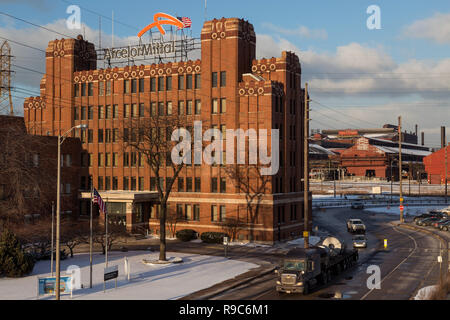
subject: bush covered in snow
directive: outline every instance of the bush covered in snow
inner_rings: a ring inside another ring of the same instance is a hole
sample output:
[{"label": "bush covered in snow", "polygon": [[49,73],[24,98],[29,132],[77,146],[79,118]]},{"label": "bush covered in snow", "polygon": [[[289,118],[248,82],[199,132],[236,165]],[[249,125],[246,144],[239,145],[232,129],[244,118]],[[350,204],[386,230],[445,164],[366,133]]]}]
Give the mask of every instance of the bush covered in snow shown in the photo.
[{"label": "bush covered in snow", "polygon": [[197,233],[195,230],[189,229],[184,229],[176,232],[176,238],[180,239],[180,240],[185,242],[193,240],[197,238]]},{"label": "bush covered in snow", "polygon": [[228,234],[219,232],[205,232],[201,234],[201,240],[206,243],[219,243],[219,244],[223,243],[223,238],[226,237],[230,238]]},{"label": "bush covered in snow", "polygon": [[8,277],[21,277],[29,273],[33,270],[34,264],[34,260],[31,255],[25,253],[20,242],[13,233],[5,229],[0,238],[0,275],[4,275]]}]

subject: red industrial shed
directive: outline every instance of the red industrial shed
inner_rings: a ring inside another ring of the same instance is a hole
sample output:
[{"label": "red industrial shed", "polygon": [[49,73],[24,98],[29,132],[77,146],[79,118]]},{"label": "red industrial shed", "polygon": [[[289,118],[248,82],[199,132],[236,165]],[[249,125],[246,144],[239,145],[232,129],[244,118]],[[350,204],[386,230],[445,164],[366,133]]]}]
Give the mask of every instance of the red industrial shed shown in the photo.
[{"label": "red industrial shed", "polygon": [[[425,169],[428,175],[428,183],[433,184],[445,184],[445,154],[447,150],[447,157],[450,157],[450,146],[445,147],[447,148],[442,148],[439,150],[424,158],[423,163],[424,161]],[[447,161],[447,174],[450,175],[450,161]]]}]

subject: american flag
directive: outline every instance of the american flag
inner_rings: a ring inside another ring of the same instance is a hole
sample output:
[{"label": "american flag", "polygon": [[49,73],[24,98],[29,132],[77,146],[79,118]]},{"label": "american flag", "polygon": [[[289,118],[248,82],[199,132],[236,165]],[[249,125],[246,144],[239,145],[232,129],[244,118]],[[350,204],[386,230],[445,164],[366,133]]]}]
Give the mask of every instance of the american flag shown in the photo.
[{"label": "american flag", "polygon": [[104,213],[105,214],[107,214],[106,206],[105,202],[104,202],[96,189],[94,187],[93,194],[93,203],[97,203],[99,205],[100,211]]},{"label": "american flag", "polygon": [[178,17],[176,18],[182,22],[184,26],[183,28],[190,28],[192,24],[192,22],[190,18],[186,17]]}]

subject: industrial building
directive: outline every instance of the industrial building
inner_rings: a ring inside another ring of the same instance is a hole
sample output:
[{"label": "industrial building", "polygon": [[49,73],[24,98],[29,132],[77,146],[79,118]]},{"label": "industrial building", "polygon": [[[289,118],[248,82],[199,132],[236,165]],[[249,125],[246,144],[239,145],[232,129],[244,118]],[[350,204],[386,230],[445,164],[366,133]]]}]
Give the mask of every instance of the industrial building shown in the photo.
[{"label": "industrial building", "polygon": [[448,145],[429,155],[423,159],[425,169],[428,175],[428,184],[445,184],[446,180],[446,174],[448,182],[448,176],[450,173],[450,163],[449,159],[450,153],[450,146]]}]

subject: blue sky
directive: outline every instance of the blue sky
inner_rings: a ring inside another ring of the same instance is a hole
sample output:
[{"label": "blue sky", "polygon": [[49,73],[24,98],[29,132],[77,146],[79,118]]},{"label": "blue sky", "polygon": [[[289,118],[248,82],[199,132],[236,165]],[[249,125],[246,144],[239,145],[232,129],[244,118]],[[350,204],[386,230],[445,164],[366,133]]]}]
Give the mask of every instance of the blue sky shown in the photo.
[{"label": "blue sky", "polygon": [[[313,128],[338,127],[363,127],[394,123],[401,112],[410,131],[417,122],[434,146],[439,144],[439,126],[450,124],[450,1],[442,0],[425,1],[379,0],[266,1],[208,0],[207,18],[236,17],[247,19],[254,25],[257,36],[258,55],[279,56],[282,50],[292,50],[298,54],[302,63],[305,81],[310,82],[311,92],[317,101],[330,107],[335,111],[316,105],[313,109]],[[151,21],[155,11],[192,18],[192,35],[199,36],[205,15],[204,0],[186,1],[170,1],[42,0],[0,0],[0,11],[46,26],[57,27],[57,21],[67,18],[66,8],[70,3],[81,6],[82,22],[95,34],[98,30],[98,13],[110,17],[113,10],[115,18],[115,36],[124,39],[134,35]],[[43,34],[45,39],[39,42],[33,34],[33,27],[13,19],[0,15],[0,36],[19,35],[21,30],[30,34],[27,40],[45,49],[47,39],[62,37],[55,34]],[[381,30],[370,30],[366,27],[367,7],[374,4],[381,8]],[[23,47],[15,51],[18,57],[15,63],[32,65],[36,68],[43,69],[38,62],[39,54],[29,58]],[[40,75],[27,76],[18,72],[15,80],[28,88],[38,88]],[[103,37],[111,37],[111,21],[102,17]],[[65,33],[64,25],[60,23],[58,31]],[[345,114],[353,114],[350,121]],[[429,92],[430,88],[439,92]]]}]

